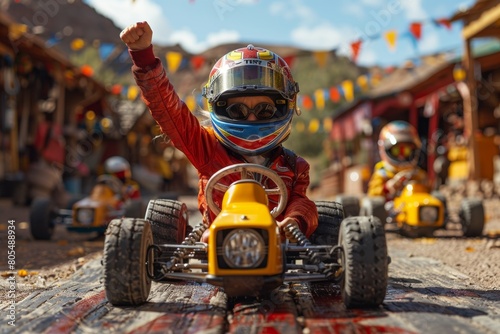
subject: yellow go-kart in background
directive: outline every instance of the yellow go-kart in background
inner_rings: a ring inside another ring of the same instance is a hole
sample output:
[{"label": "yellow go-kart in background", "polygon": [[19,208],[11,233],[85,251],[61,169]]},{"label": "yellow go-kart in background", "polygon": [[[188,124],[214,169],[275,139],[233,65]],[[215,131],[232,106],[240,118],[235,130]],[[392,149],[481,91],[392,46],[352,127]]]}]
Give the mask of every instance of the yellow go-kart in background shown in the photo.
[{"label": "yellow go-kart in background", "polygon": [[112,175],[102,175],[97,178],[96,183],[88,197],[78,200],[70,201],[66,208],[58,208],[50,198],[35,198],[30,209],[30,230],[33,237],[38,240],[47,240],[51,239],[55,231],[56,225],[60,224],[65,226],[68,231],[83,233],[89,233],[96,232],[103,235],[109,223],[113,219],[121,217],[144,217],[144,206],[141,199],[127,200],[123,200],[122,197],[123,186],[121,181]]}]

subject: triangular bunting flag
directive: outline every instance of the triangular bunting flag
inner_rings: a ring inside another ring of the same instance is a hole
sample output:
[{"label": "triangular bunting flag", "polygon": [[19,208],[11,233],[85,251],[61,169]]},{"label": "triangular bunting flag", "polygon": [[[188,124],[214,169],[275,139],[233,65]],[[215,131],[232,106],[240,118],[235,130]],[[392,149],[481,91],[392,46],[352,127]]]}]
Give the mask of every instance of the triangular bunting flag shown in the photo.
[{"label": "triangular bunting flag", "polygon": [[320,124],[319,120],[316,118],[312,118],[309,123],[308,128],[309,133],[315,133],[319,130]]},{"label": "triangular bunting flag", "polygon": [[203,66],[205,62],[205,58],[204,56],[196,55],[192,57],[191,56],[190,63],[191,65],[194,70],[197,71]]},{"label": "triangular bunting flag", "polygon": [[171,73],[175,73],[178,69],[181,64],[183,57],[181,53],[177,52],[167,52],[165,56],[166,62],[167,60],[168,71]]},{"label": "triangular bunting flag", "polygon": [[391,30],[386,32],[385,32],[384,36],[388,44],[391,51],[394,51],[396,46],[397,32],[396,30]]},{"label": "triangular bunting flag", "polygon": [[302,105],[306,110],[310,110],[312,109],[314,105],[313,101],[311,97],[307,95],[303,95],[302,100]]},{"label": "triangular bunting flag", "polygon": [[435,23],[439,25],[445,26],[448,30],[451,30],[451,23],[449,19],[443,18],[438,19],[434,20]]},{"label": "triangular bunting flag", "polygon": [[353,100],[354,96],[353,82],[349,80],[346,80],[341,83],[341,84],[344,94],[345,99],[349,102]]},{"label": "triangular bunting flag", "polygon": [[287,63],[290,68],[291,68],[293,64],[296,57],[293,55],[289,55],[291,56],[287,56],[283,57],[284,61]]},{"label": "triangular bunting flag", "polygon": [[339,89],[338,91],[337,87],[331,87],[329,91],[330,98],[332,102],[339,102],[341,97],[340,94]]},{"label": "triangular bunting flag", "polygon": [[314,95],[316,103],[316,108],[319,110],[323,110],[325,107],[325,103],[323,90],[321,89],[317,89],[314,93]]},{"label": "triangular bunting flag", "polygon": [[104,61],[110,56],[113,51],[115,47],[113,43],[101,43],[99,46],[99,54],[102,61]]},{"label": "triangular bunting flag", "polygon": [[363,41],[359,40],[352,43],[351,44],[351,49],[352,61],[355,63],[357,60],[362,42]]},{"label": "triangular bunting flag", "polygon": [[329,53],[328,51],[317,51],[312,53],[315,59],[320,67],[324,67],[325,66],[328,59]]},{"label": "triangular bunting flag", "polygon": [[421,39],[422,29],[422,23],[418,22],[412,22],[410,25],[409,31],[410,31],[417,41]]}]

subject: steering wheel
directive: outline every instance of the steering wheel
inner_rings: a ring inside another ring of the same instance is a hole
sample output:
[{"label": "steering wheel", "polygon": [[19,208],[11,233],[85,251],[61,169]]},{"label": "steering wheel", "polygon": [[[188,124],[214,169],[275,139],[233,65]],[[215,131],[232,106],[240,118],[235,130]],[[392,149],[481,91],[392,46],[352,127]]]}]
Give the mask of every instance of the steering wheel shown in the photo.
[{"label": "steering wheel", "polygon": [[104,174],[98,177],[96,181],[97,184],[103,184],[109,187],[115,194],[122,195],[123,184],[122,183],[118,178],[112,175]]},{"label": "steering wheel", "polygon": [[220,183],[221,179],[233,174],[240,174],[241,180],[248,179],[255,180],[250,173],[256,173],[266,177],[275,183],[276,187],[274,188],[264,189],[267,195],[279,195],[279,200],[277,205],[270,211],[271,215],[275,218],[281,214],[285,208],[287,203],[288,195],[285,183],[277,173],[266,167],[256,164],[243,163],[241,164],[236,164],[225,167],[213,174],[207,183],[205,190],[205,194],[207,202],[209,208],[215,215],[219,214],[221,210],[220,206],[216,204],[213,198],[213,194],[215,190],[225,193],[229,187],[229,186]]}]

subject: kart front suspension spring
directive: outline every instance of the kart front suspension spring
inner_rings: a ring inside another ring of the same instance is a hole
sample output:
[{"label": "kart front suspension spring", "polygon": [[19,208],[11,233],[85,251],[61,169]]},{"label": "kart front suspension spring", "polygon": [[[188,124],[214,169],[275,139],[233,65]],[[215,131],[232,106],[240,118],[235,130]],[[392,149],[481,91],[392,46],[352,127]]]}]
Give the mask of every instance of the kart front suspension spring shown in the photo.
[{"label": "kart front suspension spring", "polygon": [[[209,225],[203,222],[193,228],[193,230],[185,237],[184,241],[182,241],[181,245],[193,245],[200,240],[203,234]],[[166,264],[167,270],[171,270],[176,264],[181,263],[184,257],[191,251],[185,248],[181,248],[176,250],[168,263]]]},{"label": "kart front suspension spring", "polygon": [[311,243],[298,227],[295,225],[291,225],[285,228],[290,232],[294,239],[296,239],[298,244],[303,247],[307,249],[306,254],[310,262],[318,266],[319,270],[328,277],[335,276],[336,266],[332,264],[326,264],[322,262],[319,255],[317,251],[308,247],[313,245]]}]

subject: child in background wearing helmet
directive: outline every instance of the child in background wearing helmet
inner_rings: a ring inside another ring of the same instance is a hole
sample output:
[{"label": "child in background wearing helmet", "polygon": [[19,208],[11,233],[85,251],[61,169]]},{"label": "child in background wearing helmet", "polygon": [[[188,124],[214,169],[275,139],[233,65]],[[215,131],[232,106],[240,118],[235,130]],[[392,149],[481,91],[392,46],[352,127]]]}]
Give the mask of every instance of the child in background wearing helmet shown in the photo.
[{"label": "child in background wearing helmet", "polygon": [[[201,126],[198,120],[180,99],[168,79],[159,59],[152,52],[152,30],[146,21],[127,26],[119,36],[127,46],[134,64],[132,68],[135,79],[142,92],[142,97],[164,134],[168,136],[174,145],[186,155],[198,172],[199,180],[198,206],[205,222],[209,225],[215,217],[208,209],[205,197],[205,186],[210,177],[219,170],[229,165],[245,162],[254,163],[266,166],[278,173],[285,182],[288,193],[288,203],[286,209],[277,219],[282,235],[286,235],[285,226],[296,225],[308,237],[314,232],[318,223],[318,215],[315,203],[306,197],[306,191],[309,185],[309,165],[302,157],[296,157],[293,169],[281,144],[288,138],[294,113],[298,87],[291,75],[289,67],[282,58],[268,50],[251,46],[232,51],[217,61],[210,73],[208,82],[203,92],[208,101],[212,127]],[[213,195],[216,203],[221,204],[222,195],[218,193]],[[270,206],[277,205],[274,196],[269,197]],[[201,241],[208,241],[208,228]]]},{"label": "child in background wearing helmet", "polygon": [[106,173],[115,177],[121,181],[123,185],[122,189],[121,198],[124,201],[131,199],[135,199],[140,198],[140,188],[138,183],[131,178],[131,170],[130,165],[128,161],[122,157],[118,156],[114,156],[107,159],[104,164],[104,168]]},{"label": "child in background wearing helmet", "polygon": [[427,184],[427,176],[426,172],[417,166],[421,147],[421,142],[414,127],[405,121],[394,121],[387,124],[381,129],[378,142],[379,152],[381,159],[374,167],[374,171],[368,185],[368,196],[383,196],[388,200],[393,199],[406,183],[409,180],[414,180],[420,183]]}]

